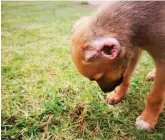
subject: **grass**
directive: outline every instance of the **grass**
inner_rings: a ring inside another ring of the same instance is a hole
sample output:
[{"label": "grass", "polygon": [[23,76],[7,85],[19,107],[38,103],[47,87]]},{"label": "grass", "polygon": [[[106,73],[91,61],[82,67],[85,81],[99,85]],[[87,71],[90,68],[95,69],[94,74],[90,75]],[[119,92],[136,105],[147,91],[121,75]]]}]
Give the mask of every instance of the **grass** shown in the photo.
[{"label": "grass", "polygon": [[82,16],[90,14],[96,8],[71,2],[2,2],[2,112],[2,139],[41,139],[72,140],[76,139],[93,140],[105,140],[109,139],[114,140],[165,140],[165,112],[163,111],[158,124],[153,132],[147,132],[135,129],[135,118],[142,112],[147,94],[152,86],[152,82],[145,79],[146,74],[154,67],[151,57],[144,53],[132,79],[132,85],[126,98],[120,103],[110,107],[101,97],[106,95],[102,93],[96,83],[90,81],[80,75],[75,68],[70,55],[71,37],[71,33],[72,25]]}]

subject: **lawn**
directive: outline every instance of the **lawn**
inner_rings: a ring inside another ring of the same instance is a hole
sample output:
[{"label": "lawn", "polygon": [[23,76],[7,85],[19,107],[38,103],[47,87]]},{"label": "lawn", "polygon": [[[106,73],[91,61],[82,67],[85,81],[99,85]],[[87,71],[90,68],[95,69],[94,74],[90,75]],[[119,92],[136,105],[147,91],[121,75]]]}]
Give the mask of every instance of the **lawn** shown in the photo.
[{"label": "lawn", "polygon": [[73,25],[81,16],[88,15],[97,8],[92,6],[82,5],[77,2],[2,2],[2,59],[2,115],[1,134],[3,140],[8,139],[28,139],[35,140],[44,139],[49,140],[53,139],[60,140],[132,140],[165,140],[165,109],[161,115],[158,124],[153,132],[149,132],[137,130],[135,124],[136,117],[143,111],[146,97],[153,83],[152,81],[147,81],[145,78],[148,72],[152,70],[154,66],[153,62],[150,56],[144,52],[142,56],[132,79],[132,83],[129,91],[125,99],[119,104],[112,106],[108,105],[105,100],[106,94],[103,94],[95,82],[91,82],[79,74],[75,68],[70,55],[71,37],[71,30]]}]

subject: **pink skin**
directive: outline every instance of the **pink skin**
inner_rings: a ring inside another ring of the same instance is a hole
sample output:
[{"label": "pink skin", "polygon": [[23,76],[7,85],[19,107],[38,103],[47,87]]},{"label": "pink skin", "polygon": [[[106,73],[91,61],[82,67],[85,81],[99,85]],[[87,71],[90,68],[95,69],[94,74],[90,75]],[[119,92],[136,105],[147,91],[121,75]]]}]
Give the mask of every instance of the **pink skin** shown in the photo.
[{"label": "pink skin", "polygon": [[[102,38],[104,39],[99,39],[95,41],[94,42],[92,45],[93,48],[89,49],[85,51],[85,59],[86,61],[90,61],[92,58],[102,55],[104,55],[104,57],[107,57],[112,60],[113,59],[115,59],[118,54],[118,52],[120,52],[121,47],[119,42],[117,42],[119,41],[113,38]],[[106,47],[112,47],[114,48],[111,48],[111,52],[110,53],[109,51],[110,55],[104,53],[103,49]]]}]

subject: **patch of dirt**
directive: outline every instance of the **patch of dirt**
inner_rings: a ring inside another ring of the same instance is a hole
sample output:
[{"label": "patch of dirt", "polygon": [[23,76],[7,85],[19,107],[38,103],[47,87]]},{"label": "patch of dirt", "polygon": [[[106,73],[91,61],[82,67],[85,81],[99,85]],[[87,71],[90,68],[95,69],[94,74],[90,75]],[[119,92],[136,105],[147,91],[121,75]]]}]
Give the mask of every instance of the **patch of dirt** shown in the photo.
[{"label": "patch of dirt", "polygon": [[74,2],[73,5],[75,7],[94,7],[95,8],[99,6],[99,5],[94,4],[90,4],[87,2]]},{"label": "patch of dirt", "polygon": [[84,106],[86,105],[82,103],[78,103],[77,105],[76,103],[75,109],[71,112],[70,117],[76,119],[80,118],[82,113],[84,110]]}]

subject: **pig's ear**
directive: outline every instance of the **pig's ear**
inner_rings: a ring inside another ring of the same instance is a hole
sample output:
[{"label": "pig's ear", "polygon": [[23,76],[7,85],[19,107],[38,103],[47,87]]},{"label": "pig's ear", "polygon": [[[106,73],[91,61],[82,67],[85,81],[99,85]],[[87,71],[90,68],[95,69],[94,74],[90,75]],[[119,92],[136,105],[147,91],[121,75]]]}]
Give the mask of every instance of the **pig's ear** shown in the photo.
[{"label": "pig's ear", "polygon": [[98,51],[102,53],[100,54],[104,57],[106,57],[110,59],[115,59],[120,52],[121,50],[121,46],[118,40],[114,38],[103,38],[101,39],[95,40],[94,44]]},{"label": "pig's ear", "polygon": [[[88,20],[88,17],[86,16],[82,17],[73,25],[71,32],[73,33],[76,28],[81,24],[81,22]],[[82,24],[82,26],[83,26],[83,25]]]}]

